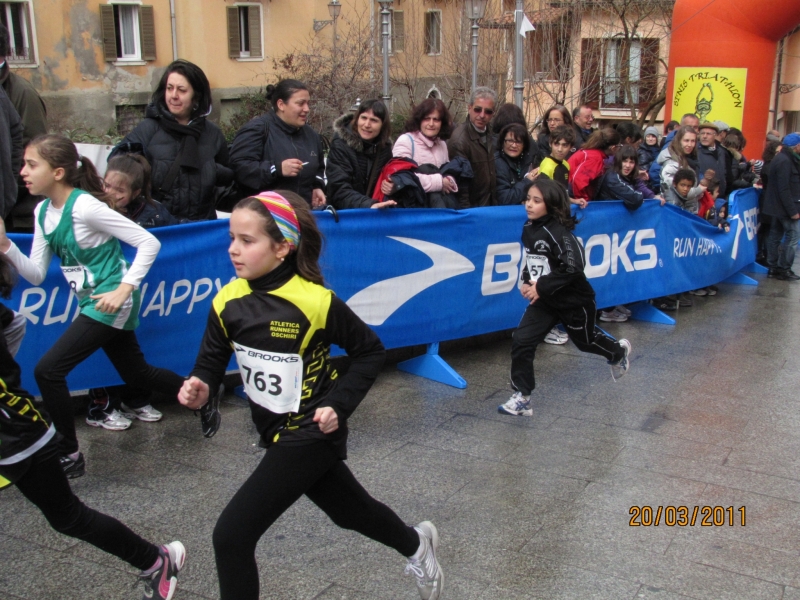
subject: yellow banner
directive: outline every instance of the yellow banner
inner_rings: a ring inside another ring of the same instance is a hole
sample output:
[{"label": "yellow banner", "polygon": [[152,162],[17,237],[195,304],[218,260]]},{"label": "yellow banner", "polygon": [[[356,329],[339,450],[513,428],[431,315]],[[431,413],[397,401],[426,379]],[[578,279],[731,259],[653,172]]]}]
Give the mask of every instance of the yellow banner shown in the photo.
[{"label": "yellow banner", "polygon": [[676,67],[675,72],[672,118],[679,121],[683,114],[692,113],[698,115],[701,122],[721,120],[731,127],[742,128],[747,74],[747,68],[685,67]]}]

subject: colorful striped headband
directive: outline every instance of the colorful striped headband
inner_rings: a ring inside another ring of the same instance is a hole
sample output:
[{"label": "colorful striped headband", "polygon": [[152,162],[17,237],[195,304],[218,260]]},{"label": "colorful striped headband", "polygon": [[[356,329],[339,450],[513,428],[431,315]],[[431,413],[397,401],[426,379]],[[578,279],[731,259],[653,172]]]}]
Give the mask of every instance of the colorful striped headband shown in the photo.
[{"label": "colorful striped headband", "polygon": [[272,216],[285,239],[289,244],[291,249],[296,249],[299,244],[300,238],[300,229],[298,220],[294,209],[290,203],[282,196],[274,192],[268,191],[262,192],[255,196],[265,206]]}]

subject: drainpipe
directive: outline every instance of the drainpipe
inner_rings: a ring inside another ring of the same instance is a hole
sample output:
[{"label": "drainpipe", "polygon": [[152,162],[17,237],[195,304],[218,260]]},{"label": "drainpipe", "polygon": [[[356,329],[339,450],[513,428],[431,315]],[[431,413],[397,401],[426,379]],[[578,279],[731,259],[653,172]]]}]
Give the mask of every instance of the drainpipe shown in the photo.
[{"label": "drainpipe", "polygon": [[177,33],[176,26],[175,0],[170,0],[171,25],[172,37],[173,61],[178,59]]},{"label": "drainpipe", "polygon": [[773,115],[771,127],[773,129],[777,129],[777,119],[779,106],[780,96],[781,79],[782,61],[786,36],[780,40],[778,50],[775,91],[774,100]]}]

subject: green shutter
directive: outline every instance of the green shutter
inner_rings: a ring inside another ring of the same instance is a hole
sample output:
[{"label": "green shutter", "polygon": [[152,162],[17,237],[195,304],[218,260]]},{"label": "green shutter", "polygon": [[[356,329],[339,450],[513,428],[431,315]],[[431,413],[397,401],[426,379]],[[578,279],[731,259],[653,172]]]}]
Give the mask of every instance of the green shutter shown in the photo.
[{"label": "green shutter", "polygon": [[153,6],[145,5],[141,5],[139,12],[142,59],[146,61],[152,61],[156,60],[156,41],[155,36],[154,13]]},{"label": "green shutter", "polygon": [[104,60],[113,62],[117,60],[116,27],[113,5],[100,5],[101,27],[103,48]]},{"label": "green shutter", "polygon": [[248,21],[250,44],[250,56],[256,58],[260,58],[263,56],[261,44],[261,6],[250,6],[248,9]]},{"label": "green shutter", "polygon": [[229,58],[238,58],[240,55],[240,43],[241,45],[239,30],[239,8],[234,6],[235,7],[227,7],[228,31],[228,38]]}]

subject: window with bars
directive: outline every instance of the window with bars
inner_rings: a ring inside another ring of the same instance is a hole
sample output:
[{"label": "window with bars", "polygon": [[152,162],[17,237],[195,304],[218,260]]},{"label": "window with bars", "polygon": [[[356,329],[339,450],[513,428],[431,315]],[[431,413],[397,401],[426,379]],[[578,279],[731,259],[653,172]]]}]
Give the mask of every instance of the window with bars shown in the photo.
[{"label": "window with bars", "polygon": [[581,86],[582,102],[593,108],[619,108],[633,105],[642,106],[650,102],[657,92],[659,75],[658,70],[659,39],[647,38],[632,40],[621,38],[599,39],[582,39],[581,50]]},{"label": "window with bars", "polygon": [[6,58],[12,63],[35,63],[36,59],[34,51],[32,20],[30,1],[20,1],[18,2],[0,2],[0,20],[8,29],[10,36],[10,54]]},{"label": "window with bars", "polygon": [[425,13],[425,33],[426,53],[430,55],[437,55],[441,53],[442,21],[442,14],[440,10],[432,10]]},{"label": "window with bars", "polygon": [[260,4],[241,4],[227,7],[228,43],[229,57],[234,59],[247,58],[263,58],[262,41],[262,17]]},{"label": "window with bars", "polygon": [[100,6],[104,59],[111,62],[138,61],[151,61],[156,60],[154,13],[152,6],[127,3],[114,3]]}]

